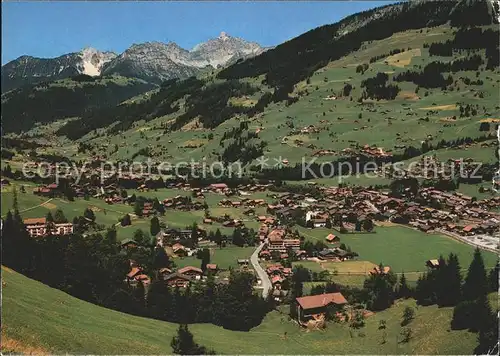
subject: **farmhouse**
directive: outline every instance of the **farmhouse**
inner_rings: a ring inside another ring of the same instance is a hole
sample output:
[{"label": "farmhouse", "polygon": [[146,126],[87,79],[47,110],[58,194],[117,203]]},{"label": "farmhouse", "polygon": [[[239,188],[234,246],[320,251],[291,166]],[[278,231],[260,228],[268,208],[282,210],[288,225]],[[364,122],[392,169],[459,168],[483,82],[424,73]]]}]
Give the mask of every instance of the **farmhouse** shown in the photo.
[{"label": "farmhouse", "polygon": [[330,235],[327,235],[325,239],[329,242],[331,243],[340,241],[340,238],[337,236],[333,234],[328,234]]},{"label": "farmhouse", "polygon": [[329,249],[325,249],[319,252],[318,254],[318,258],[324,260],[337,260],[342,261],[350,259],[354,257],[356,253],[346,251],[336,247],[337,248]]},{"label": "farmhouse", "polygon": [[432,269],[438,268],[440,264],[439,261],[440,260],[434,259],[430,259],[432,260],[427,260],[426,262],[426,266]]},{"label": "farmhouse", "polygon": [[299,322],[305,322],[310,319],[314,316],[318,314],[326,314],[328,306],[334,305],[341,309],[347,302],[344,296],[340,293],[329,293],[312,296],[308,296],[296,298],[297,304],[297,313]]},{"label": "farmhouse", "polygon": [[164,279],[169,286],[175,287],[177,286],[183,288],[187,287],[190,282],[192,278],[191,276],[185,275],[178,272],[175,272],[168,275],[164,276]]},{"label": "farmhouse", "polygon": [[316,228],[321,228],[326,226],[326,219],[322,218],[318,218],[316,219],[312,219],[313,227]]},{"label": "farmhouse", "polygon": [[182,244],[178,243],[177,243],[172,246],[173,253],[180,257],[184,257],[187,256],[187,249]]},{"label": "farmhouse", "polygon": [[181,268],[177,271],[179,274],[186,275],[192,277],[196,279],[200,279],[203,274],[203,271],[200,269],[196,267],[191,266],[187,266],[182,268]]}]

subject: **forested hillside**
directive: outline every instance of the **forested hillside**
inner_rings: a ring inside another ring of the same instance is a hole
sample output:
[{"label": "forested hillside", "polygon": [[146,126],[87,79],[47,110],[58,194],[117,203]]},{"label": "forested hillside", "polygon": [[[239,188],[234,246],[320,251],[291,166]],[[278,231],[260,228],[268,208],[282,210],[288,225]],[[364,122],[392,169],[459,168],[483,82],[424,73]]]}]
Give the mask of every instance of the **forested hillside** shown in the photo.
[{"label": "forested hillside", "polygon": [[96,108],[113,107],[126,99],[153,88],[153,85],[140,80],[121,77],[102,77],[96,78],[84,75],[79,75],[71,78],[52,82],[46,82],[14,90],[2,95],[2,126],[3,132],[14,132],[27,131],[36,124],[44,124],[68,117],[80,116]]}]

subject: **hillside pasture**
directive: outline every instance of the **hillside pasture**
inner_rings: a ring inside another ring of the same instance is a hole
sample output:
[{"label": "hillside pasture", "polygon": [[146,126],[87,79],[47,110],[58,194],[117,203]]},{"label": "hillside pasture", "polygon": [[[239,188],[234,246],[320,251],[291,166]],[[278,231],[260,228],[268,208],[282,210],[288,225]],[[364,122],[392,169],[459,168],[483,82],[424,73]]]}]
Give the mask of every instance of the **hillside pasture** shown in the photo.
[{"label": "hillside pasture", "polygon": [[[176,332],[177,324],[133,316],[99,307],[72,297],[67,294],[25,277],[2,266],[3,301],[2,340],[4,351],[25,352],[33,348],[47,354],[62,353],[83,354],[171,354],[170,341]],[[195,324],[189,326],[197,342],[222,354],[329,354],[333,348],[337,354],[373,354],[373,350],[386,354],[471,354],[476,344],[476,334],[465,331],[449,331],[452,308],[416,307],[416,314],[411,324],[413,336],[409,343],[397,343],[400,328],[401,316],[406,306],[416,306],[413,300],[397,301],[393,307],[368,318],[364,328],[353,332],[344,324],[329,323],[325,330],[308,332],[289,321],[286,307],[269,313],[261,324],[248,332],[231,331],[209,324]],[[385,320],[387,325],[386,331],[389,342],[381,343],[381,333],[378,327],[380,320]]]}]

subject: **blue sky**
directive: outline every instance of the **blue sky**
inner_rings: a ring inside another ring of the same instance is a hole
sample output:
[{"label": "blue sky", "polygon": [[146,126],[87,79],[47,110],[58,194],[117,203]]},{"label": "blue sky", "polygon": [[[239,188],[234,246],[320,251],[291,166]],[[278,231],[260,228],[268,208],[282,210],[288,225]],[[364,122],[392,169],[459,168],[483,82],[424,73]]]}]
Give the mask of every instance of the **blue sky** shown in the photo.
[{"label": "blue sky", "polygon": [[257,42],[265,46],[276,45],[318,26],[335,22],[350,14],[387,4],[387,1],[327,2],[195,2],[69,2],[2,2],[2,64],[26,54],[38,57],[53,57],[71,52],[75,52],[89,46],[102,50],[110,50],[120,53],[134,43],[140,43],[149,41],[176,42],[187,50],[199,43],[218,36],[223,30],[230,35]]}]

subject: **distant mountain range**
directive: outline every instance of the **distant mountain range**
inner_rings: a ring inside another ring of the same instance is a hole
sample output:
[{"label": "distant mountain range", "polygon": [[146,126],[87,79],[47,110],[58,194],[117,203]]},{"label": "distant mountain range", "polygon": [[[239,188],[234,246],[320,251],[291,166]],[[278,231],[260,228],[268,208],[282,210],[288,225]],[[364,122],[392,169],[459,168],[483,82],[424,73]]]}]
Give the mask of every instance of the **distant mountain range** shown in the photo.
[{"label": "distant mountain range", "polygon": [[51,80],[62,79],[81,74],[93,76],[118,74],[123,76],[140,78],[153,83],[159,83],[167,79],[188,77],[197,74],[204,69],[217,68],[231,64],[242,58],[248,58],[259,54],[267,50],[256,43],[230,36],[222,32],[219,37],[197,45],[191,50],[184,49],[175,43],[150,42],[139,44],[134,44],[122,53],[104,52],[91,48],[86,48],[79,52],[66,54],[55,58],[38,58],[26,55],[9,62],[2,66],[1,74],[2,93],[24,85]]}]

